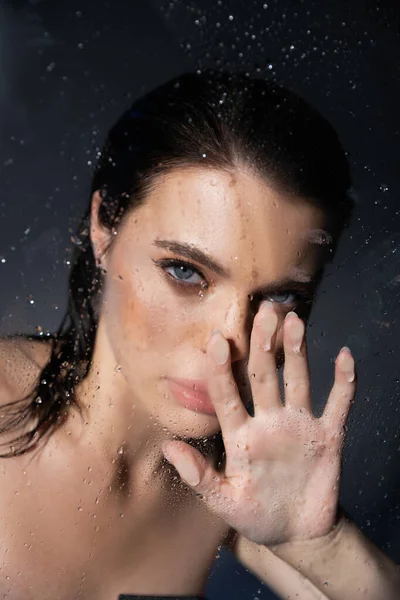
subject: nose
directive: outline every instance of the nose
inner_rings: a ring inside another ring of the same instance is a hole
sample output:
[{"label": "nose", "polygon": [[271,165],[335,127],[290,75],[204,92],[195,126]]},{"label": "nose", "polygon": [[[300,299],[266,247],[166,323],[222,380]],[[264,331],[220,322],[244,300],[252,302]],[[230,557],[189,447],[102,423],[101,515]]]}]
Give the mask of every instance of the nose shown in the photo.
[{"label": "nose", "polygon": [[235,298],[220,308],[213,311],[209,336],[214,329],[219,329],[230,344],[231,362],[235,362],[248,359],[250,350],[250,338],[254,319],[259,307],[255,310],[254,303],[248,298],[241,300]]}]

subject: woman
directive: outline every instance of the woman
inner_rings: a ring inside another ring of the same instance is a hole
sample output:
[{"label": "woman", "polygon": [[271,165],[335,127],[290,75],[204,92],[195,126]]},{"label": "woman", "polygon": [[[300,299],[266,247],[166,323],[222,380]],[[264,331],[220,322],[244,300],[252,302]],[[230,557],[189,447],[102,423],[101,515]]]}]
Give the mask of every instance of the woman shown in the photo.
[{"label": "woman", "polygon": [[[109,600],[121,594],[201,597],[218,547],[223,544],[283,598],[377,598],[395,598],[398,581],[397,567],[365,538],[336,507],[344,426],[355,388],[354,362],[348,349],[342,349],[336,361],[335,382],[322,419],[312,417],[304,329],[325,263],[333,256],[341,230],[349,220],[352,208],[348,165],[334,130],[316,111],[292,93],[268,82],[211,71],[180,76],[136,101],[111,130],[95,171],[90,204],[79,228],[71,268],[68,312],[53,339],[17,338],[2,341],[2,526],[2,592],[8,599]],[[283,405],[275,369],[285,359]]]}]

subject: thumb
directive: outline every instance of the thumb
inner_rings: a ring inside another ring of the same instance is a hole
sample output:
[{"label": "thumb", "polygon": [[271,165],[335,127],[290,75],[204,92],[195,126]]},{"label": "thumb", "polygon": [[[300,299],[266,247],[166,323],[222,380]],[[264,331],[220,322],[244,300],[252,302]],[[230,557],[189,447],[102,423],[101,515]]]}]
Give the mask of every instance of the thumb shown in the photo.
[{"label": "thumb", "polygon": [[191,488],[195,488],[195,492],[207,496],[217,490],[220,479],[218,474],[201,453],[185,442],[166,442],[162,444],[162,450],[165,457],[176,469],[181,477]]}]

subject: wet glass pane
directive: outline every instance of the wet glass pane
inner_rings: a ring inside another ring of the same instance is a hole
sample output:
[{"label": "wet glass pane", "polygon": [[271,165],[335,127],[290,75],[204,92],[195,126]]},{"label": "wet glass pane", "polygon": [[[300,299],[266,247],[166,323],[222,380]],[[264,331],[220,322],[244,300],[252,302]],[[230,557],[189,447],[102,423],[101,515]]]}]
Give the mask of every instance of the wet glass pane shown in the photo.
[{"label": "wet glass pane", "polygon": [[[18,455],[1,459],[1,591],[5,597],[104,599],[126,595],[265,600],[284,596],[282,562],[264,562],[265,579],[243,562],[226,541],[231,528],[245,529],[245,510],[240,523],[227,523],[184,483],[177,469],[160,453],[163,440],[180,441],[211,464],[215,456],[230,461],[218,421],[205,400],[207,341],[216,328],[230,341],[232,371],[251,420],[259,418],[249,387],[259,368],[249,359],[252,324],[263,299],[273,304],[283,345],[283,317],[292,309],[306,322],[313,415],[322,417],[334,382],[335,360],[343,346],[349,347],[356,363],[357,389],[345,430],[338,504],[363,536],[395,564],[400,563],[399,460],[399,202],[399,84],[400,24],[398,6],[389,0],[378,2],[201,0],[134,2],[16,0],[0,4],[0,335],[1,451]],[[330,251],[328,226],[320,214],[321,198],[331,210],[345,187],[345,169],[332,138],[285,96],[270,103],[271,115],[253,103],[240,105],[247,93],[246,77],[283,86],[313,105],[336,129],[352,174],[347,198],[354,206],[351,222],[343,230],[336,252]],[[227,87],[202,105],[193,79],[170,85],[171,102],[147,94],[186,71],[206,80],[211,68],[241,74],[242,88],[238,96]],[[260,544],[266,521],[260,518],[251,542],[271,549],[286,529],[284,511],[277,510],[269,539]],[[255,434],[232,445],[250,473],[246,452],[255,452]],[[172,378],[196,379],[194,399],[166,384]],[[329,598],[350,597],[333,590],[340,577],[330,573],[321,589]],[[319,248],[327,261],[318,290],[307,284],[317,279],[320,254],[309,249]],[[294,483],[278,501],[294,507],[300,494]],[[99,221],[82,220],[96,190]],[[189,249],[193,244],[218,263],[212,267]],[[281,362],[277,363],[281,397],[288,393]],[[152,200],[129,214],[130,196],[141,199]],[[25,454],[17,453],[21,440],[32,445]],[[314,506],[319,517],[330,494]],[[290,277],[296,279],[296,290],[281,283]],[[290,481],[289,470],[282,472],[278,484]],[[260,136],[264,126],[270,137],[264,144]],[[113,138],[106,137],[123,114]],[[286,441],[278,437],[274,447],[283,448]],[[192,107],[200,105],[207,118]],[[77,388],[82,402],[74,401]]]}]

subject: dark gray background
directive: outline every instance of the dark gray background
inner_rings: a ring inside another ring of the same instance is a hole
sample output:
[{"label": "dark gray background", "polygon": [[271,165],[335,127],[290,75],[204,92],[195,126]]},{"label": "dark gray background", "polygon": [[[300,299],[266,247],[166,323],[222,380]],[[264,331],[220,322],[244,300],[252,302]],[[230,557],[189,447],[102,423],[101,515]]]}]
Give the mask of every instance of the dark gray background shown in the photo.
[{"label": "dark gray background", "polygon": [[[37,326],[49,331],[56,329],[65,308],[72,233],[87,202],[94,157],[109,127],[137,96],[180,72],[215,65],[242,68],[256,74],[271,77],[298,92],[315,105],[336,126],[353,166],[356,213],[352,228],[346,232],[334,264],[330,266],[311,319],[308,334],[315,412],[321,412],[333,381],[333,362],[342,344],[351,347],[357,361],[358,392],[349,423],[341,491],[341,503],[369,538],[400,563],[399,325],[400,253],[399,188],[400,24],[397,2],[314,0],[245,1],[177,0],[130,1],[22,0],[0,4],[0,334],[34,331]],[[222,551],[212,571],[208,589],[209,599],[273,598],[265,587],[247,573],[227,551]]]}]

